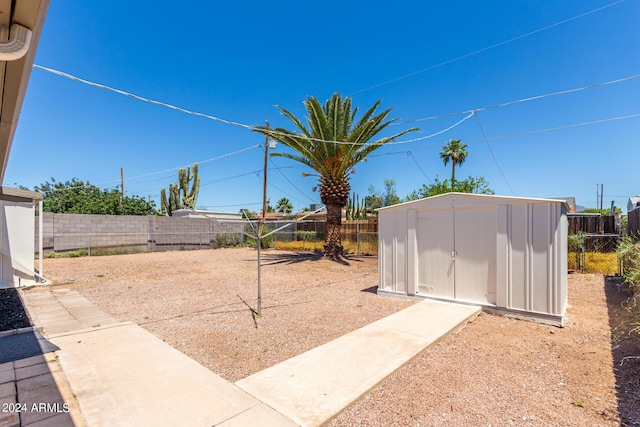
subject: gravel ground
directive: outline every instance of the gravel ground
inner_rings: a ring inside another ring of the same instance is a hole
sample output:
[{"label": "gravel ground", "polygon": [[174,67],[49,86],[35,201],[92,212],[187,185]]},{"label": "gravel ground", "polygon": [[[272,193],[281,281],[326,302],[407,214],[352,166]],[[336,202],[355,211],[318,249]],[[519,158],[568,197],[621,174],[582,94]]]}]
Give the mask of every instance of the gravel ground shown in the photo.
[{"label": "gravel ground", "polygon": [[23,305],[17,290],[13,289],[0,289],[0,331],[5,331],[29,327],[31,324]]},{"label": "gravel ground", "polygon": [[[229,381],[233,382],[287,359],[404,308],[413,302],[376,296],[377,279],[377,258],[351,257],[345,265],[321,259],[317,255],[270,250],[264,252],[262,271],[262,316],[256,316],[257,275],[256,250],[243,248],[67,259],[46,259],[43,272],[58,285],[75,289],[117,319],[134,321]],[[483,314],[461,331],[428,348],[331,421],[331,426],[511,426],[597,426],[640,425],[640,358],[640,345],[626,336],[624,322],[628,315],[621,305],[625,295],[616,286],[595,275],[569,275],[569,319],[565,329]],[[27,292],[40,292],[41,287]]]}]

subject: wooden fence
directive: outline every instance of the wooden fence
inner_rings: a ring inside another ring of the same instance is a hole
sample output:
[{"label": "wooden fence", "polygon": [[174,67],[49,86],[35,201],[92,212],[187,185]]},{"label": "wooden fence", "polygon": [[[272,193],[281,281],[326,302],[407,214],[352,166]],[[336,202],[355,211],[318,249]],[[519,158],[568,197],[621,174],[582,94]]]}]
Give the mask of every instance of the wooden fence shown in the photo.
[{"label": "wooden fence", "polygon": [[[366,220],[343,220],[341,226],[341,233],[345,234],[366,233],[377,233],[378,229],[378,223],[377,218],[370,218]],[[301,221],[297,223],[297,231],[315,231],[319,236],[323,236],[326,232],[326,221]]]},{"label": "wooden fence", "polygon": [[636,238],[636,240],[640,240],[640,207],[637,207],[628,212],[628,234]]},{"label": "wooden fence", "polygon": [[567,216],[568,220],[568,235],[581,233],[590,234],[617,234],[615,216],[611,215],[607,216],[597,215],[590,214],[590,215],[570,214]]}]

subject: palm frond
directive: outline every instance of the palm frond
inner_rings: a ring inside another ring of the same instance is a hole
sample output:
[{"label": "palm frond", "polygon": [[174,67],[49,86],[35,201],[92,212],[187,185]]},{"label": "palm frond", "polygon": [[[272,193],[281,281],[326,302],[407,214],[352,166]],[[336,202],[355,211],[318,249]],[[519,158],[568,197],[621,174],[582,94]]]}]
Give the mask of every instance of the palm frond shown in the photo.
[{"label": "palm frond", "polygon": [[[387,137],[372,141],[378,134],[398,118],[387,119],[391,108],[375,114],[382,101],[375,102],[356,122],[357,107],[353,108],[351,97],[342,98],[340,94],[335,94],[322,105],[314,96],[308,98],[303,102],[308,115],[306,125],[289,111],[282,107],[278,106],[282,114],[286,117],[299,129],[296,133],[282,128],[268,129],[262,126],[255,128],[255,131],[266,135],[282,143],[298,153],[292,154],[277,152],[271,155],[288,158],[308,166],[319,173],[323,177],[339,180],[348,180],[348,175],[359,161],[365,160],[368,155],[385,144],[418,129],[411,128]],[[345,142],[353,144],[342,144],[338,142]]]}]

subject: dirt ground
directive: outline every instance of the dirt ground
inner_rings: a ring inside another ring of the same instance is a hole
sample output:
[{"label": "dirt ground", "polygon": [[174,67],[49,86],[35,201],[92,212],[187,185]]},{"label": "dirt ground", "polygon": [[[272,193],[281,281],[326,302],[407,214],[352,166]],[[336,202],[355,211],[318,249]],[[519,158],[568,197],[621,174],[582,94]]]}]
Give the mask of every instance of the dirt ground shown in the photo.
[{"label": "dirt ground", "polygon": [[[74,289],[117,319],[137,323],[224,378],[233,382],[322,344],[413,304],[413,302],[376,296],[378,261],[372,257],[352,257],[342,264],[325,260],[314,254],[269,250],[264,252],[261,273],[262,315],[257,317],[257,257],[254,249],[243,248],[45,260],[44,275],[58,286]],[[331,426],[470,426],[640,426],[640,344],[628,337],[628,314],[621,305],[625,296],[616,283],[598,275],[569,275],[569,307],[566,327],[558,328],[484,313],[460,331],[425,350],[336,417]]]}]

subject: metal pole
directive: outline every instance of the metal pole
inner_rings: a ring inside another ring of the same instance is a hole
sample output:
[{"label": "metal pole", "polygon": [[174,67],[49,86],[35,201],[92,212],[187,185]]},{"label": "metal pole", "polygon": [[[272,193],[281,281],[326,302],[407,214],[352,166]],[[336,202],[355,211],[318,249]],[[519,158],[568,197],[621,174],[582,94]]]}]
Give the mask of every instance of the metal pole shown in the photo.
[{"label": "metal pole", "polygon": [[[261,316],[261,279],[261,239],[260,237],[257,239],[258,261],[258,293],[257,312],[257,316]],[[262,229],[262,224],[260,224],[258,228],[259,232],[259,236],[261,235]]]},{"label": "metal pole", "polygon": [[39,249],[39,257],[38,261],[39,269],[39,278],[38,282],[41,283],[44,281],[43,264],[43,199],[40,199],[38,203],[38,209],[39,217],[38,221],[39,225],[39,243],[38,241]]},{"label": "metal pole", "polygon": [[[267,178],[268,160],[268,156],[269,140],[268,136],[265,136],[265,153],[264,157],[263,190],[263,203],[262,220],[262,224],[264,224],[266,220],[267,202]],[[267,120],[266,125],[266,129],[269,129],[269,124]]]},{"label": "metal pole", "polygon": [[[265,146],[263,182],[263,205],[262,218],[258,228],[257,244],[258,252],[258,302],[257,315],[261,317],[261,307],[262,303],[261,290],[261,243],[263,228],[266,222],[267,200],[267,180],[268,158],[269,138],[265,135]],[[266,124],[266,128],[269,129],[269,124],[267,120]]]}]

